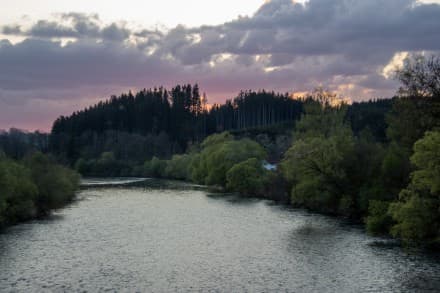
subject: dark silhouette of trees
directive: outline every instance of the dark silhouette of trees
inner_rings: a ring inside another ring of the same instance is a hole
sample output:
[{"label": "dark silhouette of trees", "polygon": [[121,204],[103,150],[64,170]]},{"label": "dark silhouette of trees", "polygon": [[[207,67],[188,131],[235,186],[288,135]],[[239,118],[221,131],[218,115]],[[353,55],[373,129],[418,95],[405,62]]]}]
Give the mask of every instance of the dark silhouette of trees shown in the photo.
[{"label": "dark silhouette of trees", "polygon": [[392,99],[381,99],[377,100],[372,100],[364,102],[357,102],[348,107],[346,115],[346,119],[350,124],[354,134],[358,137],[362,131],[368,130],[377,141],[384,142],[387,140],[386,130],[387,126],[386,116],[390,111],[392,107],[394,100]]},{"label": "dark silhouette of trees", "polygon": [[302,105],[302,101],[293,99],[287,94],[280,94],[272,92],[267,92],[263,90],[258,92],[252,91],[241,91],[238,96],[232,100],[228,100],[222,105],[214,105],[209,114],[215,121],[216,131],[235,130],[245,129],[268,126],[299,119],[303,110]]},{"label": "dark silhouette of trees", "polygon": [[118,97],[113,96],[108,100],[74,113],[68,117],[61,116],[54,122],[50,138],[50,149],[67,163],[73,164],[78,158],[91,159],[98,159],[103,152],[112,152],[117,160],[123,160],[127,162],[142,162],[155,156],[159,158],[169,158],[172,154],[183,153],[189,145],[195,145],[211,134],[227,130],[238,130],[269,126],[299,119],[302,112],[302,101],[292,99],[288,94],[277,94],[273,92],[257,91],[250,91],[240,92],[236,98],[227,101],[223,105],[215,104],[209,110],[206,94],[201,94],[198,85],[191,85],[178,85],[169,90],[162,87],[150,89],[145,89],[135,94],[129,92]]},{"label": "dark silhouette of trees", "polygon": [[8,157],[16,159],[21,159],[26,155],[37,151],[44,152],[48,152],[49,135],[45,133],[37,132],[29,132],[13,128],[8,131],[0,131],[0,152],[4,152]]}]

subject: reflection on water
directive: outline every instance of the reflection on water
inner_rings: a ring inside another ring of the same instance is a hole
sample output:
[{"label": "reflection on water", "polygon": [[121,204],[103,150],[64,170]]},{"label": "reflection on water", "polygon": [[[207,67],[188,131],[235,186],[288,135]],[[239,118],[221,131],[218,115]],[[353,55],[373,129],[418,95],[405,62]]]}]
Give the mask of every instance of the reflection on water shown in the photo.
[{"label": "reflection on water", "polygon": [[55,214],[53,218],[15,226],[0,234],[0,291],[36,292],[45,291],[95,291],[161,292],[168,291],[191,292],[196,291],[237,292],[436,292],[440,286],[440,263],[438,257],[421,253],[409,253],[393,245],[379,245],[386,240],[368,237],[359,227],[345,224],[339,220],[279,206],[269,202],[208,193],[200,187],[176,182],[150,180],[132,187],[109,187],[91,188],[81,191],[80,200]]},{"label": "reflection on water", "polygon": [[107,179],[99,178],[82,178],[80,184],[84,187],[88,187],[109,186],[116,186],[132,184],[142,182],[149,180],[151,179],[147,178],[105,178]]}]

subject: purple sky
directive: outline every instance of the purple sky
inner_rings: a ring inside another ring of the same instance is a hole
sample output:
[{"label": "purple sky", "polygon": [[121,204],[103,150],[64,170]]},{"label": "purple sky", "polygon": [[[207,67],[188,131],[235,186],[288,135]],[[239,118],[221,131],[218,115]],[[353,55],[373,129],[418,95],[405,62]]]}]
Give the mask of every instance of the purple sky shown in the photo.
[{"label": "purple sky", "polygon": [[124,20],[102,20],[99,10],[92,13],[63,11],[43,18],[23,17],[0,24],[0,129],[15,128],[49,130],[54,119],[120,92],[163,85],[169,87],[178,83],[199,83],[202,90],[206,92],[211,103],[231,98],[241,89],[265,89],[286,92],[304,92],[322,86],[354,100],[385,97],[391,97],[399,85],[390,77],[393,69],[401,64],[406,56],[416,53],[438,53],[440,49],[440,5],[409,0],[313,0],[295,3],[290,0],[272,0],[254,9],[255,13],[242,17],[236,17],[224,23],[202,25],[190,23],[162,29],[146,25],[136,25]]}]

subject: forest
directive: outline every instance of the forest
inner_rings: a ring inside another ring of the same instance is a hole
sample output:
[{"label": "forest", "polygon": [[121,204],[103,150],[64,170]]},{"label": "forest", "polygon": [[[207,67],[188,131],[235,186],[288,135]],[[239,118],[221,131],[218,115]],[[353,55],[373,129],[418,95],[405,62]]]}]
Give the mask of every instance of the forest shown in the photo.
[{"label": "forest", "polygon": [[178,85],[169,90],[163,88],[145,89],[133,95],[131,92],[115,97],[84,110],[76,112],[68,117],[61,117],[54,122],[49,142],[50,150],[65,161],[71,163],[76,162],[79,158],[88,159],[98,158],[103,152],[112,152],[116,159],[134,164],[150,159],[154,156],[161,158],[168,158],[173,154],[182,153],[192,146],[200,142],[210,134],[230,130],[237,130],[261,127],[283,123],[289,123],[299,118],[302,112],[302,101],[290,99],[288,94],[276,94],[272,92],[260,91],[256,92],[252,91],[240,92],[238,96],[232,100],[228,100],[222,105],[214,104],[208,108],[206,94],[200,95],[198,85]]},{"label": "forest", "polygon": [[[373,235],[390,235],[401,240],[402,244],[440,248],[440,59],[436,57],[427,58],[419,56],[407,60],[404,67],[395,73],[401,85],[395,97],[348,104],[338,99],[336,95],[319,89],[301,98],[293,99],[289,94],[261,91],[243,91],[223,104],[209,105],[205,93],[201,94],[198,85],[177,85],[170,90],[160,87],[116,96],[66,117],[62,116],[55,121],[50,136],[38,133],[23,133],[17,130],[0,133],[1,163],[4,167],[0,177],[0,223],[16,222],[36,213],[40,214],[71,199],[78,176],[55,162],[71,167],[84,176],[141,176],[185,180],[205,185],[216,186],[225,191],[271,199],[319,212],[348,218],[365,224],[366,230]],[[39,178],[43,169],[53,176],[61,177],[51,185],[43,178]],[[14,185],[11,178],[26,178],[26,184]],[[65,197],[52,193],[53,188],[67,191]],[[46,156],[39,153],[31,155],[37,151],[51,154]]]}]

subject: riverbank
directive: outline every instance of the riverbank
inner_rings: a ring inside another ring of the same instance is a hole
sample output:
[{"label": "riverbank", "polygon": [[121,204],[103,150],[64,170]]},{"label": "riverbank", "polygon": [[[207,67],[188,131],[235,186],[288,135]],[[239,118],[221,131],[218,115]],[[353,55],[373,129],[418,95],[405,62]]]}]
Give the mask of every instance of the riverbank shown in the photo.
[{"label": "riverbank", "polygon": [[20,161],[16,161],[0,156],[0,229],[18,223],[48,215],[53,210],[61,208],[73,200],[79,185],[79,174],[58,164],[49,157],[40,153],[36,153],[27,157]]}]

